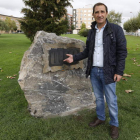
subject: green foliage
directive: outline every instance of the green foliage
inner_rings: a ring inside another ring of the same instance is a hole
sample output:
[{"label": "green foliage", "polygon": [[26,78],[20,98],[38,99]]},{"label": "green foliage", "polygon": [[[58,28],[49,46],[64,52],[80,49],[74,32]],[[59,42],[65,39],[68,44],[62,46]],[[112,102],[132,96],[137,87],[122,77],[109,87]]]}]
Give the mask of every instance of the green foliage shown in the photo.
[{"label": "green foliage", "polygon": [[5,31],[7,31],[9,29],[7,25],[4,21],[0,20],[0,30]]},{"label": "green foliage", "polygon": [[83,24],[82,22],[81,29],[85,29],[86,28],[86,24],[84,23]]},{"label": "green foliage", "polygon": [[123,26],[126,31],[129,32],[133,32],[137,31],[140,27],[140,14],[139,12],[137,17],[134,17],[125,22]]},{"label": "green foliage", "polygon": [[12,32],[17,30],[17,27],[15,21],[12,21],[11,18],[7,17],[6,18],[5,22],[8,27],[6,31],[10,31],[11,29],[11,33]]},{"label": "green foliage", "polygon": [[71,29],[74,30],[75,28],[75,27],[72,23]]},{"label": "green foliage", "polygon": [[89,29],[84,28],[82,29],[78,32],[78,35],[82,36],[87,37],[89,30]]},{"label": "green foliage", "polygon": [[87,37],[89,29],[86,28],[86,24],[84,23],[83,24],[82,22],[81,29],[78,33],[78,35],[82,36]]},{"label": "green foliage", "polygon": [[17,27],[15,21],[12,21],[12,27],[13,25],[12,30],[12,31],[16,31],[17,29]]},{"label": "green foliage", "polygon": [[68,18],[67,14],[66,13],[66,18],[64,19],[65,21],[64,25],[66,25],[67,30],[70,28]]},{"label": "green foliage", "polygon": [[108,13],[108,17],[107,18],[110,23],[113,23],[119,25],[121,22],[122,13],[117,12],[117,13],[113,10],[112,10]]},{"label": "green foliage", "polygon": [[71,6],[71,4],[69,1],[69,0],[34,0],[23,0],[26,6],[30,7],[28,8],[23,8],[22,11],[23,15],[24,13],[24,18],[21,22],[20,20],[22,30],[23,30],[27,37],[28,37],[32,42],[37,31],[42,30],[46,31],[47,32],[52,32],[58,34],[56,35],[64,34],[62,33],[66,32],[67,26],[66,22],[60,19],[67,13],[66,7],[69,6]]},{"label": "green foliage", "polygon": [[67,17],[63,17],[60,21],[60,25],[64,26],[63,27],[63,32],[66,33],[70,27],[69,28],[69,23],[67,15],[65,16]]}]

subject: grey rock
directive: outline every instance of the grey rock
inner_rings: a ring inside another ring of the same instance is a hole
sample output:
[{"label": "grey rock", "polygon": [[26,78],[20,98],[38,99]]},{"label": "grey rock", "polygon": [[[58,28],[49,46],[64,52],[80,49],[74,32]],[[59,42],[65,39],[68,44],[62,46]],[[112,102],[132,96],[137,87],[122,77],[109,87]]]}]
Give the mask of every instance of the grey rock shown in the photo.
[{"label": "grey rock", "polygon": [[62,48],[66,49],[71,47],[78,48],[82,51],[85,47],[85,43],[80,40],[72,39],[65,37],[57,36],[53,33],[49,33],[42,31],[38,31],[35,36],[34,41],[30,47],[25,53],[22,60],[20,69],[18,82],[21,88],[24,92],[24,94],[29,106],[28,108],[31,114],[36,117],[48,117],[63,116],[75,113],[84,108],[95,108],[95,98],[92,91],[90,80],[85,77],[86,64],[86,60],[80,61],[78,64],[70,65],[63,64],[62,66],[49,66],[49,50],[52,48]]}]

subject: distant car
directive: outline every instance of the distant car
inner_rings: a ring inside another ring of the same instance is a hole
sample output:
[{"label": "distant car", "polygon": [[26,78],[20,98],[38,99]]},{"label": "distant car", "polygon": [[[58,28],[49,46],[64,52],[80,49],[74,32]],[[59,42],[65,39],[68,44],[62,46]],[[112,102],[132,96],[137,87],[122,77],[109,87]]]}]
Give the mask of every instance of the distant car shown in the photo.
[{"label": "distant car", "polygon": [[21,34],[25,32],[19,32],[17,33],[21,33]]}]

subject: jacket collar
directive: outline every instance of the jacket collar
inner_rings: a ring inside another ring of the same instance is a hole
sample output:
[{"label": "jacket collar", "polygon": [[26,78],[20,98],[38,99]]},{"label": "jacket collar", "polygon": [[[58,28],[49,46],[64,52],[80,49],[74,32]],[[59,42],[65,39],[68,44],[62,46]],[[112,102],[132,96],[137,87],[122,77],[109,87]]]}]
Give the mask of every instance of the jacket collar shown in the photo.
[{"label": "jacket collar", "polygon": [[[112,33],[112,28],[111,30],[110,24],[106,18],[106,25],[104,30],[107,31],[108,34]],[[97,23],[95,20],[93,23],[92,21],[91,27],[94,31],[95,30],[95,26]]]}]

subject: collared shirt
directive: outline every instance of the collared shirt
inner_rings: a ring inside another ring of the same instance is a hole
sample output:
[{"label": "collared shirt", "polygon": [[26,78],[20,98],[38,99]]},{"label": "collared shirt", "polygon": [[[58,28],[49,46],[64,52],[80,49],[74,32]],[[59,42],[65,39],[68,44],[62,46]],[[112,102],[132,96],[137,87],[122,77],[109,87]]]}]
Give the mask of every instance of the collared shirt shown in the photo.
[{"label": "collared shirt", "polygon": [[93,58],[93,66],[103,67],[103,32],[106,25],[107,24],[103,25],[105,26],[103,27],[99,30],[97,26],[97,23],[95,26],[96,30],[95,43],[94,51]]}]

